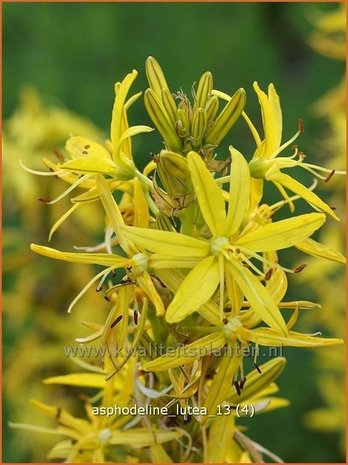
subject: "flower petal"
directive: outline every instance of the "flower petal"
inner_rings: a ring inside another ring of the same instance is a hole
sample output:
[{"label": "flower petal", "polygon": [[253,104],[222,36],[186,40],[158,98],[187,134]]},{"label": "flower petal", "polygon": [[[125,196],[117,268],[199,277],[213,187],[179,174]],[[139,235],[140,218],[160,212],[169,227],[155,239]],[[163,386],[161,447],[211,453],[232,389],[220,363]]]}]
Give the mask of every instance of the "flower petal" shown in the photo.
[{"label": "flower petal", "polygon": [[127,258],[117,256],[113,254],[99,253],[78,253],[64,252],[48,247],[35,244],[31,244],[30,248],[36,253],[51,258],[65,261],[75,263],[91,264],[107,266],[108,267],[125,267],[131,265],[131,260]]},{"label": "flower petal", "polygon": [[188,345],[171,350],[171,348],[167,349],[168,353],[154,360],[147,362],[142,366],[145,371],[163,371],[191,362],[204,356],[208,355],[214,351],[219,349],[225,345],[225,337],[222,332],[214,332],[214,333],[207,335]]},{"label": "flower petal", "polygon": [[238,229],[248,208],[250,197],[250,173],[248,164],[242,154],[231,146],[229,148],[232,160],[230,179],[229,206],[227,218],[227,223],[226,236],[229,237],[235,233]]},{"label": "flower petal", "polygon": [[264,140],[260,147],[257,150],[254,156],[266,159],[272,158],[272,154],[279,148],[281,142],[282,130],[282,113],[280,105],[279,97],[272,83],[268,85],[268,95],[265,94],[260,88],[257,82],[254,82],[253,87],[258,97],[261,108],[262,118],[264,130]]},{"label": "flower petal", "polygon": [[306,253],[314,256],[328,259],[337,262],[344,264],[346,263],[346,259],[341,253],[334,250],[325,245],[318,242],[312,239],[308,238],[301,242],[296,244],[295,247],[302,251]]},{"label": "flower petal", "polygon": [[326,219],[324,213],[310,213],[279,221],[275,223],[270,223],[263,226],[254,231],[244,235],[235,242],[234,245],[244,247],[251,250],[259,252],[264,252],[283,249],[293,246],[307,238],[323,225]]},{"label": "flower petal", "polygon": [[270,328],[257,328],[252,330],[247,330],[246,336],[248,340],[261,345],[279,347],[283,346],[298,347],[308,347],[327,346],[339,344],[343,344],[343,339],[329,338],[324,338],[302,334],[294,331],[289,331],[289,334],[286,338]]},{"label": "flower petal", "polygon": [[285,322],[278,308],[270,294],[255,276],[234,257],[230,257],[225,263],[227,269],[232,275],[241,289],[254,311],[258,314],[260,318],[276,331],[286,337],[288,332]]},{"label": "flower petal", "polygon": [[224,402],[231,388],[234,376],[238,370],[242,359],[241,352],[237,350],[236,354],[232,345],[227,348],[232,351],[232,356],[228,354],[223,355],[217,373],[211,383],[204,405],[207,409],[208,415],[215,415],[219,405]]},{"label": "flower petal", "polygon": [[205,257],[209,252],[210,247],[208,242],[196,239],[192,237],[174,232],[163,231],[150,229],[124,226],[121,229],[125,238],[135,243],[139,247],[154,252],[165,255],[171,255],[178,258],[177,266],[180,268],[180,257]]},{"label": "flower petal", "polygon": [[215,291],[219,283],[219,267],[218,262],[215,257],[209,256],[200,262],[185,278],[166,311],[166,320],[170,323],[178,322],[182,320],[188,315],[199,309],[202,305],[208,301]]},{"label": "flower petal", "polygon": [[225,202],[221,190],[217,185],[202,159],[197,153],[191,151],[187,156],[188,164],[191,174],[192,180],[202,214],[210,230],[214,236],[223,235],[226,229],[227,222],[226,224]]},{"label": "flower petal", "polygon": [[302,184],[290,176],[280,172],[279,170],[269,170],[266,174],[266,179],[271,181],[276,182],[287,188],[304,199],[304,200],[326,213],[333,217],[334,219],[339,220],[338,216],[334,213],[332,209],[324,202],[313,192],[307,188]]}]

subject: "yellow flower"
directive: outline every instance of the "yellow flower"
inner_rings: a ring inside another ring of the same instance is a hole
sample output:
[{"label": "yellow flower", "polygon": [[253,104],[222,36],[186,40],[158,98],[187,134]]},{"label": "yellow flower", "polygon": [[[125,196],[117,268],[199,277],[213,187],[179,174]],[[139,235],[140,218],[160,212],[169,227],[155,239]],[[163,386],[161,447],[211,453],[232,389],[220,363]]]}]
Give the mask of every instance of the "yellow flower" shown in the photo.
[{"label": "yellow flower", "polygon": [[[257,253],[288,248],[303,240],[309,236],[325,222],[325,215],[318,213],[308,214],[266,225],[253,232],[244,234],[238,231],[248,207],[250,192],[250,177],[247,163],[242,155],[236,150],[231,148],[232,162],[228,211],[226,216],[224,196],[198,154],[191,151],[188,155],[188,164],[201,212],[212,236],[209,240],[194,238],[179,233],[128,227],[123,227],[122,231],[127,238],[141,248],[155,253],[154,262],[160,253],[169,257],[167,267],[185,268],[194,266],[187,263],[188,259],[197,262],[193,269],[185,278],[166,311],[166,320],[172,323],[180,321],[193,312],[197,310],[213,296],[220,282],[220,305],[221,319],[223,319],[225,278],[229,283],[236,283],[261,319],[281,334],[287,336],[287,328],[279,310],[268,292],[256,277],[244,264],[248,265],[255,270],[251,257],[262,259]],[[226,286],[230,301],[234,301],[232,286]],[[233,311],[238,313],[239,308]]]}]

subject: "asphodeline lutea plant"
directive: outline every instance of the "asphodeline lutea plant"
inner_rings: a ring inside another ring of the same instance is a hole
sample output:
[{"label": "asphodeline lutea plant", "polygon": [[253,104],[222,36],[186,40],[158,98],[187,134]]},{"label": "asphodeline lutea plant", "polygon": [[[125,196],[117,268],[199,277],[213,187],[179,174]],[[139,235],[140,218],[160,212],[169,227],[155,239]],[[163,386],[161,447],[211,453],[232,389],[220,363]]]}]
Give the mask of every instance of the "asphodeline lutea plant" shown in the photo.
[{"label": "asphodeline lutea plant", "polygon": [[[246,92],[241,87],[231,96],[214,88],[212,73],[204,73],[192,93],[192,101],[181,91],[173,95],[159,64],[150,56],[145,64],[149,85],[144,95],[145,108],[163,140],[163,148],[156,147],[143,172],[138,169],[132,150],[131,137],[153,131],[149,126],[129,126],[127,111],[141,95],[127,96],[137,74],[135,70],[116,85],[110,137],[104,146],[81,136],[73,136],[66,142],[66,154],[60,163],[44,162],[54,174],[70,184],[66,195],[76,188],[83,191],[71,199],[73,204],[97,202],[105,212],[104,242],[77,252],[57,250],[48,246],[32,244],[32,250],[44,256],[69,262],[98,265],[103,267],[70,304],[69,311],[94,283],[113,305],[105,323],[87,323],[93,333],[76,341],[81,344],[91,344],[100,339],[100,348],[104,349],[100,366],[84,363],[84,367],[99,374],[76,373],[52,378],[46,382],[97,388],[101,391],[87,401],[87,420],[78,420],[56,415],[59,432],[73,439],[73,443],[61,442],[50,455],[71,462],[85,460],[95,461],[188,462],[260,462],[266,454],[276,461],[281,459],[247,436],[237,424],[240,408],[257,414],[288,405],[287,400],[272,396],[278,391],[274,381],[285,366],[285,357],[275,357],[259,367],[257,360],[259,347],[318,347],[343,343],[340,339],[319,337],[318,333],[306,334],[293,330],[301,311],[319,311],[321,305],[304,299],[287,301],[288,276],[304,270],[304,263],[288,269],[279,262],[278,251],[296,248],[310,255],[343,263],[343,255],[310,238],[327,221],[339,220],[331,208],[313,192],[314,186],[308,188],[283,171],[298,166],[322,178],[324,172],[332,178],[332,170],[304,162],[304,155],[297,149],[291,157],[278,157],[300,133],[281,146],[282,114],[278,96],[272,83],[267,96],[255,82],[254,89],[260,102],[264,131],[262,139],[246,112]],[[99,419],[101,407],[110,408],[119,402],[120,386],[113,383],[127,369],[127,398],[122,400],[124,406],[165,408],[160,414],[143,416],[137,409],[135,417],[124,413],[106,422]],[[244,118],[252,135],[250,151],[257,149],[249,162],[238,149],[238,140],[231,130],[239,118]],[[282,195],[270,205],[261,201],[268,181],[274,182]],[[302,197],[316,212],[294,215],[295,203]],[[227,137],[234,142],[225,156],[218,146]],[[275,221],[277,210],[290,205],[287,218]],[[52,416],[55,409],[35,403],[39,408]],[[254,366],[252,373],[247,367],[252,353]],[[66,218],[66,214],[55,224],[54,232]],[[222,447],[215,448],[218,439]]]}]

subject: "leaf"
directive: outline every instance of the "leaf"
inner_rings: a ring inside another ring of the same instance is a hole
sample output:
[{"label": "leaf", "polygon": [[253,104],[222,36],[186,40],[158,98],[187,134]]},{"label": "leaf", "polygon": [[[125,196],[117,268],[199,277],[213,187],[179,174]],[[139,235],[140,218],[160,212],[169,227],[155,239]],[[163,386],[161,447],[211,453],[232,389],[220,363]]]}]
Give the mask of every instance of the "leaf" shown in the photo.
[{"label": "leaf", "polygon": [[204,257],[208,254],[210,246],[208,242],[175,232],[162,231],[158,230],[133,227],[123,226],[121,229],[124,236],[129,240],[135,243],[139,247],[154,252],[165,255],[170,255],[178,257],[177,267],[180,268],[180,257],[200,257]]},{"label": "leaf", "polygon": [[165,317],[168,323],[173,323],[181,321],[188,315],[196,311],[205,303],[209,300],[214,293],[219,283],[219,267],[218,262],[215,257],[209,256],[203,260],[187,275],[177,291],[176,292],[172,301],[167,309]]},{"label": "leaf", "polygon": [[309,238],[308,238],[303,241],[295,245],[295,247],[302,251],[306,253],[314,256],[328,259],[337,262],[344,264],[346,263],[346,258],[339,252],[332,249],[327,246]]},{"label": "leaf", "polygon": [[270,294],[255,276],[234,257],[230,257],[225,263],[227,269],[234,278],[254,311],[258,314],[260,318],[276,331],[284,336],[287,336],[288,332],[285,322],[278,308]]},{"label": "leaf", "polygon": [[246,376],[246,380],[240,395],[238,395],[234,388],[231,393],[228,397],[228,401],[234,404],[238,404],[258,395],[275,380],[277,379],[285,367],[286,363],[286,359],[283,357],[278,357],[268,361],[260,366],[261,373],[255,369]]},{"label": "leaf", "polygon": [[294,331],[289,331],[289,334],[286,338],[270,328],[257,328],[252,330],[247,330],[247,339],[260,345],[280,347],[282,346],[299,347],[307,347],[328,346],[344,343],[343,339],[329,338],[324,338],[302,334]]},{"label": "leaf", "polygon": [[225,335],[221,332],[215,332],[203,337],[188,345],[177,348],[167,348],[167,353],[162,356],[143,365],[143,369],[146,371],[162,371],[177,367],[201,358],[223,347],[225,343]]},{"label": "leaf", "polygon": [[224,234],[226,230],[226,223],[225,202],[221,190],[217,185],[208,169],[206,168],[205,164],[199,155],[191,151],[187,157],[189,169],[191,173],[192,180],[202,214],[209,228],[214,236],[219,236]]},{"label": "leaf", "polygon": [[230,179],[229,206],[228,210],[226,234],[229,238],[237,231],[241,224],[244,216],[248,209],[250,197],[250,174],[248,164],[242,154],[231,146],[229,148],[232,160]]},{"label": "leaf", "polygon": [[251,250],[259,252],[264,252],[283,249],[294,246],[297,243],[302,241],[312,234],[324,224],[326,218],[323,213],[310,213],[264,225],[253,231],[244,235],[234,242],[234,245],[244,247]]}]

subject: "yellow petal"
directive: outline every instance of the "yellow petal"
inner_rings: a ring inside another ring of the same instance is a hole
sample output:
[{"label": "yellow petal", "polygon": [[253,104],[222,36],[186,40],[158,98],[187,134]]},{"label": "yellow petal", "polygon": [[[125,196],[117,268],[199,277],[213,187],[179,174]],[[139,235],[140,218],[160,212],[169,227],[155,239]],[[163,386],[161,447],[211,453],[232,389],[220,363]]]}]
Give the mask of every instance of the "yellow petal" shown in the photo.
[{"label": "yellow petal", "polygon": [[209,300],[214,293],[219,283],[219,267],[218,262],[215,257],[209,256],[200,262],[185,278],[166,311],[166,319],[169,323],[173,323],[181,321],[188,315],[196,311],[205,303]]},{"label": "yellow petal", "polygon": [[170,441],[178,439],[182,436],[182,432],[175,430],[160,430],[144,428],[133,428],[128,430],[122,431],[113,431],[109,441],[110,444],[114,445],[131,446],[137,448],[148,447],[155,444],[159,444]]},{"label": "yellow petal", "polygon": [[276,182],[287,188],[304,199],[304,200],[326,213],[333,217],[334,219],[339,220],[338,216],[334,213],[332,209],[324,202],[313,192],[307,188],[299,182],[290,176],[280,172],[279,170],[271,170],[266,173],[266,179]]},{"label": "yellow petal", "polygon": [[270,294],[255,276],[234,257],[230,257],[230,259],[225,261],[226,267],[236,281],[254,311],[258,314],[261,319],[280,334],[287,337],[288,331],[285,322],[278,308]]},{"label": "yellow petal", "polygon": [[43,383],[48,384],[56,384],[65,385],[87,387],[104,389],[106,383],[105,376],[100,374],[87,373],[81,372],[83,373],[71,373],[66,375],[50,377],[43,380]]},{"label": "yellow petal", "polygon": [[[156,274],[159,278],[171,292],[175,293],[179,288],[185,277],[183,273],[176,269],[167,270],[165,269],[156,269]],[[198,311],[202,316],[214,326],[218,326],[221,324],[219,311],[219,307],[211,300],[202,305]]]},{"label": "yellow petal", "polygon": [[134,225],[138,227],[142,227],[147,228],[150,220],[149,209],[147,201],[141,184],[139,180],[136,177],[134,180],[134,215],[135,213],[134,221]]},{"label": "yellow petal", "polygon": [[227,218],[227,223],[226,236],[232,236],[238,229],[248,208],[250,193],[250,174],[248,164],[242,154],[231,146],[229,148],[232,161],[230,179],[229,206]]},{"label": "yellow petal", "polygon": [[225,343],[225,337],[222,332],[214,332],[186,346],[177,348],[167,348],[167,353],[164,355],[143,365],[143,369],[146,371],[159,371],[168,370],[184,364],[192,362],[197,359],[199,359],[221,348]]},{"label": "yellow petal", "polygon": [[308,254],[318,257],[324,258],[341,263],[346,264],[346,259],[341,253],[334,250],[325,245],[318,242],[309,238],[295,245],[298,249]]},{"label": "yellow petal", "polygon": [[158,230],[132,227],[123,226],[121,229],[124,236],[129,240],[135,243],[139,247],[154,252],[165,255],[172,255],[178,257],[178,266],[180,269],[180,257],[205,257],[209,252],[210,247],[208,242],[178,233]]},{"label": "yellow petal", "polygon": [[253,87],[258,97],[261,108],[262,118],[264,129],[264,142],[256,152],[255,156],[268,159],[272,158],[273,153],[279,148],[281,142],[282,130],[282,113],[280,105],[279,97],[275,90],[274,85],[271,83],[268,88],[268,95],[265,94],[260,88],[257,82],[254,82]]},{"label": "yellow petal", "polygon": [[64,252],[48,247],[35,244],[31,244],[30,248],[36,253],[51,258],[65,261],[75,263],[92,264],[101,265],[109,267],[124,267],[128,266],[132,263],[129,259],[112,254],[100,253],[78,253]]},{"label": "yellow petal", "polygon": [[66,150],[70,153],[72,159],[76,159],[85,158],[92,155],[98,158],[111,160],[111,156],[107,149],[101,145],[89,139],[83,137],[77,136],[73,136],[68,139],[65,145]]},{"label": "yellow petal", "polygon": [[59,167],[62,169],[67,170],[75,172],[88,173],[100,173],[112,175],[117,176],[118,172],[115,163],[109,158],[101,158],[95,155],[90,155],[85,157],[68,161],[64,163]]},{"label": "yellow petal", "polygon": [[226,399],[228,394],[230,391],[234,376],[238,370],[241,362],[241,351],[236,348],[236,351],[232,345],[227,348],[232,351],[232,356],[228,354],[223,355],[217,373],[213,379],[208,392],[204,405],[207,409],[208,415],[215,415],[219,405],[223,403]]},{"label": "yellow petal", "polygon": [[310,213],[279,221],[275,223],[270,223],[263,226],[252,232],[246,234],[237,240],[234,244],[258,252],[264,252],[283,249],[294,246],[297,243],[302,241],[311,235],[324,224],[326,218],[324,214],[320,213]]},{"label": "yellow petal", "polygon": [[127,74],[122,83],[115,87],[115,94],[116,92],[115,100],[112,112],[111,133],[111,141],[114,148],[114,161],[118,159],[118,153],[115,149],[119,146],[119,142],[122,135],[122,131],[124,107],[126,101],[127,95],[132,84],[136,78],[138,74],[136,70],[133,70],[132,73]]},{"label": "yellow petal", "polygon": [[231,441],[233,437],[235,427],[234,418],[231,414],[226,416],[218,417],[214,420],[209,432],[209,437],[207,447],[207,463],[230,463],[230,461],[226,459],[226,454],[227,448],[231,445]]},{"label": "yellow petal", "polygon": [[151,457],[151,463],[173,463],[173,461],[170,457],[166,452],[164,448],[161,444],[155,444],[150,447]]},{"label": "yellow petal", "polygon": [[146,272],[145,271],[142,275],[137,277],[137,281],[139,285],[144,291],[147,295],[155,307],[157,316],[158,315],[163,315],[165,311],[164,306],[162,300],[157,291],[151,279],[150,275]]},{"label": "yellow petal", "polygon": [[217,185],[208,169],[206,168],[205,164],[199,155],[194,152],[190,152],[187,157],[189,169],[190,169],[192,180],[202,214],[213,235],[218,236],[222,235],[226,230],[226,223],[225,202],[221,190]]},{"label": "yellow petal", "polygon": [[302,334],[294,331],[289,331],[289,335],[286,337],[282,336],[270,328],[257,328],[252,330],[247,330],[247,336],[248,340],[261,345],[279,347],[283,346],[300,347],[306,347],[329,346],[343,343],[343,339],[329,338],[324,338]]}]

